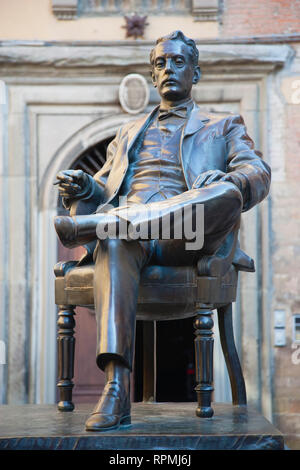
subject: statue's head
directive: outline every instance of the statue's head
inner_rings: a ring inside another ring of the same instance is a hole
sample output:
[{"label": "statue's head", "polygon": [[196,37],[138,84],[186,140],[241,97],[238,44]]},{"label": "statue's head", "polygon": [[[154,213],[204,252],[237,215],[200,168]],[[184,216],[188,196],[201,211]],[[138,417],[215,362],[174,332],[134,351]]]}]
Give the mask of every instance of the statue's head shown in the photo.
[{"label": "statue's head", "polygon": [[160,95],[165,100],[174,102],[183,100],[190,97],[192,86],[199,81],[201,74],[198,64],[199,54],[194,40],[188,38],[180,31],[176,31],[168,35],[158,39],[155,46],[151,51],[150,55],[151,71],[152,80]]}]

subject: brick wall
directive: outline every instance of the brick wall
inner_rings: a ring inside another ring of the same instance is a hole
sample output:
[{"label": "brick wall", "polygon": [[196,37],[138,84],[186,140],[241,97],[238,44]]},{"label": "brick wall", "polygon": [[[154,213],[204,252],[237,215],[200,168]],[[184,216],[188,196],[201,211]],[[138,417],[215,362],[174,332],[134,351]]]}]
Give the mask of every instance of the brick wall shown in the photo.
[{"label": "brick wall", "polygon": [[260,35],[281,34],[285,34],[300,33],[300,0],[252,0],[247,2],[239,0],[223,0],[223,25],[221,25],[221,33],[223,37]]}]

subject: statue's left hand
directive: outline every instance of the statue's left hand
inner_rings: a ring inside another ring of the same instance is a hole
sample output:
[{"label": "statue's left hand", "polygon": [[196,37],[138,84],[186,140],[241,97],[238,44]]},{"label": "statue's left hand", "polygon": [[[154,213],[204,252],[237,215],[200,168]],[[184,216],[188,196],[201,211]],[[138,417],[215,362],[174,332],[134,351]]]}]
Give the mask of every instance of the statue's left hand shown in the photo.
[{"label": "statue's left hand", "polygon": [[209,170],[199,175],[196,179],[193,184],[193,188],[196,189],[202,188],[211,184],[219,181],[223,179],[226,174],[223,172],[217,169],[213,170]]}]

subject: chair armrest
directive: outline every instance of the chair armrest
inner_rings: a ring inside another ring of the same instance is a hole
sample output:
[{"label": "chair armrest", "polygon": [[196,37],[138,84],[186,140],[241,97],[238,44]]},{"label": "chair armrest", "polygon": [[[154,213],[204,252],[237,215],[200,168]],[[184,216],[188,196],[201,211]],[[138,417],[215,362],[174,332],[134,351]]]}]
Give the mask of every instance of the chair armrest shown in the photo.
[{"label": "chair armrest", "polygon": [[197,262],[198,274],[200,276],[223,277],[227,272],[233,264],[237,271],[255,272],[254,260],[241,250],[238,239],[239,221],[230,234],[226,238],[224,242],[214,255],[203,255]]},{"label": "chair armrest", "polygon": [[218,277],[222,277],[228,270],[230,268],[231,262],[221,258],[214,255],[211,256],[207,255],[203,255],[199,260],[197,265],[198,271],[198,276]]},{"label": "chair armrest", "polygon": [[222,277],[227,273],[230,268],[232,264],[236,249],[238,245],[238,234],[240,222],[238,222],[232,230],[227,236],[225,240],[221,246],[214,255],[205,255],[201,256],[197,263],[198,275],[201,276]]},{"label": "chair armrest", "polygon": [[243,251],[241,250],[239,246],[238,246],[235,253],[232,263],[236,268],[238,271],[255,272],[255,267],[254,260],[250,257]]},{"label": "chair armrest", "polygon": [[78,263],[78,261],[67,261],[65,262],[58,262],[54,267],[54,272],[56,277],[64,277],[65,275],[69,270],[74,268]]}]

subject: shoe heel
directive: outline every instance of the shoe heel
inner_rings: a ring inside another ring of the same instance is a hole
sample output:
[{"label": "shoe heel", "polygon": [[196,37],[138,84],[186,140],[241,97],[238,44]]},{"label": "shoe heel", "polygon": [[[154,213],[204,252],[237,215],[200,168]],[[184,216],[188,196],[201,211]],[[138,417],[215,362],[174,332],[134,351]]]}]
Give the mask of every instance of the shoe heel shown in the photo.
[{"label": "shoe heel", "polygon": [[121,418],[120,423],[120,425],[125,426],[131,425],[131,416],[123,416],[125,417]]}]

